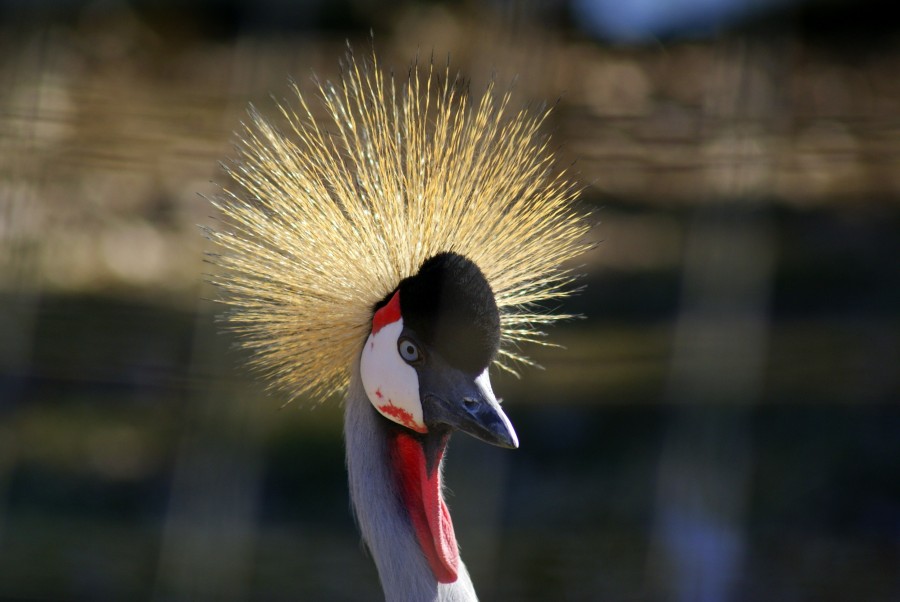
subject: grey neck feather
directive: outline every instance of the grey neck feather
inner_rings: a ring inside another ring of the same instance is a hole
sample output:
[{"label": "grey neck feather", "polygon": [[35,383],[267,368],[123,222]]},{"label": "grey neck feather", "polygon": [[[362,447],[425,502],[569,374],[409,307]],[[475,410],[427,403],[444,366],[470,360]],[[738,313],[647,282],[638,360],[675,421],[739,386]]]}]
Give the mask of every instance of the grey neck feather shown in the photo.
[{"label": "grey neck feather", "polygon": [[357,373],[354,369],[345,403],[344,431],[351,500],[361,533],[375,562],[387,601],[417,601],[467,602],[478,600],[465,565],[460,563],[457,581],[451,584],[442,584],[437,582],[418,543],[406,512],[401,504],[388,458],[386,430],[381,418],[368,400]]}]

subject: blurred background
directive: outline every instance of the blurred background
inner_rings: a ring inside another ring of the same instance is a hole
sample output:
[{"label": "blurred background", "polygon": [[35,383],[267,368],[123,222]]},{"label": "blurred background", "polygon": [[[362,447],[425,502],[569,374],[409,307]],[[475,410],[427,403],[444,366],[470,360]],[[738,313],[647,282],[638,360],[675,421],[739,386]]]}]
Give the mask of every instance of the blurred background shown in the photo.
[{"label": "blurred background", "polygon": [[0,600],[372,600],[381,595],[374,567],[361,548],[346,494],[339,405],[290,404],[240,368],[245,358],[216,323],[215,291],[203,283],[205,241],[199,228],[213,219],[208,201],[250,102],[270,115],[292,76],[310,93],[313,74],[334,79],[348,39],[359,52],[375,44],[383,65],[403,74],[416,53],[450,58],[478,94],[492,75],[512,83],[520,107],[557,103],[547,128],[560,160],[584,186],[583,203],[594,212],[596,249],[579,265],[585,290],[562,307],[587,317],[552,331],[565,349],[529,349],[547,370],[528,370],[521,381],[498,374],[495,382],[523,444],[517,452],[498,450],[457,435],[448,455],[449,502],[465,559],[483,600],[781,601],[900,600],[900,26],[888,1],[688,0],[627,2],[608,0],[377,3],[373,0],[4,1],[0,2]]}]

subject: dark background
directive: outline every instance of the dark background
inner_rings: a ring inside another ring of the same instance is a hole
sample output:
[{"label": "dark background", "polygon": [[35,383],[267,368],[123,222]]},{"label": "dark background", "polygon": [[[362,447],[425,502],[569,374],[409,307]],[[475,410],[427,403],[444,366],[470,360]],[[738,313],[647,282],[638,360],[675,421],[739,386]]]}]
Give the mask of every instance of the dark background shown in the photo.
[{"label": "dark background", "polygon": [[348,39],[358,50],[376,46],[382,64],[402,74],[416,54],[452,59],[479,94],[493,73],[505,87],[515,78],[515,105],[557,103],[547,128],[560,160],[585,187],[581,200],[594,211],[596,249],[579,264],[585,290],[560,308],[586,316],[551,332],[564,349],[528,349],[547,370],[528,370],[522,380],[493,376],[523,445],[513,453],[455,436],[448,455],[449,501],[465,561],[485,600],[872,601],[900,599],[900,31],[887,2],[530,2],[403,2],[385,6],[372,1],[21,2],[0,2],[0,600],[370,600],[380,596],[375,568],[361,549],[347,500],[338,404],[288,404],[240,367],[245,359],[214,321],[216,292],[202,282],[204,241],[198,226],[211,223],[208,202],[249,101],[271,115],[291,76],[312,94],[311,76],[334,77]]}]

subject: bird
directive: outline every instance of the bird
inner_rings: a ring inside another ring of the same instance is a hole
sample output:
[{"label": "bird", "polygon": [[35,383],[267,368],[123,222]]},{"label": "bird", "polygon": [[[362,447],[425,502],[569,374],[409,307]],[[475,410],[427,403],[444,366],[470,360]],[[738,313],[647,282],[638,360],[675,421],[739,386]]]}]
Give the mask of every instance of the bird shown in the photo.
[{"label": "bird", "polygon": [[249,354],[249,363],[274,390],[318,403],[342,397],[346,459],[351,504],[361,536],[374,561],[386,600],[476,600],[475,588],[461,555],[444,493],[443,465],[450,436],[458,431],[502,448],[518,448],[518,437],[490,382],[491,367],[518,375],[533,362],[520,348],[526,344],[548,345],[546,326],[574,317],[549,306],[577,290],[572,260],[590,248],[588,214],[577,202],[580,190],[566,169],[557,168],[545,128],[552,106],[512,108],[512,88],[500,90],[493,77],[479,96],[451,65],[413,59],[404,76],[382,68],[376,52],[358,58],[349,45],[337,81],[313,79],[312,93],[290,81],[291,99],[274,100],[274,116],[266,116],[252,104],[236,138],[235,155],[223,163],[226,181],[212,200],[220,220],[206,231],[215,246],[210,262],[217,267],[209,279],[221,289],[225,322]]}]

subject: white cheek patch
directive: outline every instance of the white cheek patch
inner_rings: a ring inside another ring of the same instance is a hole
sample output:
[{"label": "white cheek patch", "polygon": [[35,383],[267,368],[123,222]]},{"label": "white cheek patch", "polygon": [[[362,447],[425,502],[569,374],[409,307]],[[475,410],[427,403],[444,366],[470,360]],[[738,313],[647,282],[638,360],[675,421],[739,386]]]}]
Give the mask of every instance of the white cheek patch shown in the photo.
[{"label": "white cheek patch", "polygon": [[420,400],[418,376],[415,369],[404,361],[400,356],[397,344],[403,328],[403,320],[401,318],[379,328],[375,333],[369,335],[360,359],[360,375],[367,397],[379,413],[396,423],[421,433],[427,432],[423,417],[422,405]]}]

